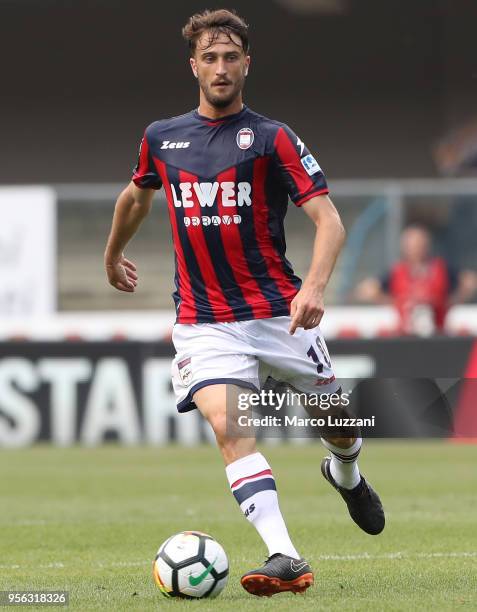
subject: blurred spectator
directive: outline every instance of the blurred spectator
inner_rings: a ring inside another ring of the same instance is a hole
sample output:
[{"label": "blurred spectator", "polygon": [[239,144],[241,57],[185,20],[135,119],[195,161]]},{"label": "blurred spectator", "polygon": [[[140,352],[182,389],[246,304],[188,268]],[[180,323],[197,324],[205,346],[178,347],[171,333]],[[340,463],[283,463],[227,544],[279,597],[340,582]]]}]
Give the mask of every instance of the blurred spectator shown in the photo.
[{"label": "blurred spectator", "polygon": [[477,168],[477,117],[449,133],[438,143],[434,150],[434,158],[437,166],[441,174],[447,176],[466,176],[475,175]]},{"label": "blurred spectator", "polygon": [[[477,176],[477,117],[474,117],[444,135],[433,151],[434,159],[440,174],[446,177],[465,177],[469,178]],[[452,198],[452,204],[448,221],[446,235],[441,246],[452,256],[452,261],[459,262],[460,267],[474,266],[476,255],[475,229],[477,225],[477,197],[475,193],[457,195]]]},{"label": "blurred spectator", "polygon": [[442,332],[448,308],[452,305],[469,300],[477,290],[477,274],[469,270],[457,272],[451,269],[443,258],[431,255],[431,237],[428,229],[415,225],[406,228],[401,235],[401,257],[382,278],[366,278],[356,287],[354,296],[359,301],[394,305],[399,315],[399,332],[406,334],[429,335],[435,332]]}]

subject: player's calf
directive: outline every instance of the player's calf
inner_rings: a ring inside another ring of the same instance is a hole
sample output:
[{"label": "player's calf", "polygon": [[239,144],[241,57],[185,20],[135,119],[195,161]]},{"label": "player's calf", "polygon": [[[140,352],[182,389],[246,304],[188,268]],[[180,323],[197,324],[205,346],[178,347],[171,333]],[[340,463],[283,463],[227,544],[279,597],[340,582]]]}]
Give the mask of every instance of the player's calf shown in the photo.
[{"label": "player's calf", "polygon": [[232,493],[248,521],[253,524],[266,545],[268,549],[269,557],[279,552],[298,560],[299,556],[291,540],[279,506],[275,480],[271,467],[261,453],[256,452],[227,465],[226,472]]},{"label": "player's calf", "polygon": [[199,409],[213,427],[218,443],[226,464],[226,473],[232,493],[248,521],[252,523],[268,548],[269,556],[280,553],[299,560],[299,555],[292,543],[279,507],[275,481],[271,468],[263,455],[255,450],[255,438],[242,438],[230,428],[230,424],[225,416],[225,385],[216,385],[203,388],[195,394],[194,400]]}]

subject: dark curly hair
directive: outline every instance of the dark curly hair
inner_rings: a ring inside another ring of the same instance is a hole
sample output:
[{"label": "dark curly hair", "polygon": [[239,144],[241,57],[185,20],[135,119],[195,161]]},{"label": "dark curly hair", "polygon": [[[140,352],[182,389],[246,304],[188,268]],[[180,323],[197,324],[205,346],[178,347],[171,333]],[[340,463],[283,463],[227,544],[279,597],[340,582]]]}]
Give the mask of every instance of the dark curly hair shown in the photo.
[{"label": "dark curly hair", "polygon": [[193,56],[195,52],[198,40],[205,31],[210,31],[210,36],[208,46],[212,45],[216,41],[220,34],[225,34],[233,41],[231,35],[234,34],[239,37],[242,43],[242,47],[245,54],[249,52],[248,29],[248,25],[236,12],[225,9],[217,10],[206,10],[201,13],[193,14],[183,28],[182,32],[184,39],[188,42],[190,51]]}]

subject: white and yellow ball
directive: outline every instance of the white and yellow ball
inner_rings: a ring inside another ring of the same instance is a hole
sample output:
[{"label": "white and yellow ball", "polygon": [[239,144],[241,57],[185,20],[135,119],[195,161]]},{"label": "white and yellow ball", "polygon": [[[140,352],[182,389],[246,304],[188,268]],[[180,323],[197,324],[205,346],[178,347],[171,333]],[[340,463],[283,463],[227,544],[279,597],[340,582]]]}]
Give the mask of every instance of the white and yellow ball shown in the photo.
[{"label": "white and yellow ball", "polygon": [[221,545],[209,535],[196,531],[185,531],[169,537],[160,547],[153,564],[153,573],[154,579],[161,592],[168,597],[195,598],[216,597],[225,588],[228,578],[229,566],[226,554]]}]

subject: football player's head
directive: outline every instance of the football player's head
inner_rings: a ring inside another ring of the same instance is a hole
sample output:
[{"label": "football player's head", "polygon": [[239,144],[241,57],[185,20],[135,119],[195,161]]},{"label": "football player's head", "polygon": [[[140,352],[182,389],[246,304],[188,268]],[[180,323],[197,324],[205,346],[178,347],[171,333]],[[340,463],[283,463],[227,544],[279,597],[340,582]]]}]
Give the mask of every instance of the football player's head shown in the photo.
[{"label": "football player's head", "polygon": [[243,19],[233,12],[223,9],[211,11],[207,10],[202,13],[193,15],[183,29],[183,36],[188,42],[191,54],[190,63],[194,75],[198,80],[201,91],[208,103],[217,108],[223,108],[228,106],[241,94],[248,71],[250,63],[248,35],[248,26]]}]

